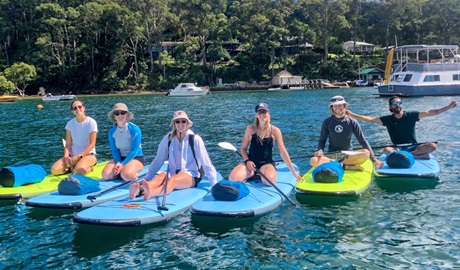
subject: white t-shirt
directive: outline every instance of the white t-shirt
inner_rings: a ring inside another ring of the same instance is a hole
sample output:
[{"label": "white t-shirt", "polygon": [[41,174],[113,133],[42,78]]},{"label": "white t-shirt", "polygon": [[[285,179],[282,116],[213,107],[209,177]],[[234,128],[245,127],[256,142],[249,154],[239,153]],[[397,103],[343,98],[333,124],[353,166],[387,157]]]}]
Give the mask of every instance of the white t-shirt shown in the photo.
[{"label": "white t-shirt", "polygon": [[[80,123],[74,118],[67,122],[65,129],[70,131],[72,138],[72,143],[70,157],[80,155],[84,151],[89,144],[89,139],[90,133],[94,132],[98,132],[97,122],[91,117],[87,116],[85,120]],[[95,147],[89,153],[96,154]]]}]

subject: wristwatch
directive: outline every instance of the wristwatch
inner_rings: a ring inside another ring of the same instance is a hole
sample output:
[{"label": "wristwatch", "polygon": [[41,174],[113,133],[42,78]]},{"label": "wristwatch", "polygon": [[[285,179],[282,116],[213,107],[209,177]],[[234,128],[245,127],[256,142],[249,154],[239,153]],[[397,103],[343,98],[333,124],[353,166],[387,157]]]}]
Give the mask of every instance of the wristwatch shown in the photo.
[{"label": "wristwatch", "polygon": [[79,158],[82,159],[84,157],[81,155],[79,155]]}]

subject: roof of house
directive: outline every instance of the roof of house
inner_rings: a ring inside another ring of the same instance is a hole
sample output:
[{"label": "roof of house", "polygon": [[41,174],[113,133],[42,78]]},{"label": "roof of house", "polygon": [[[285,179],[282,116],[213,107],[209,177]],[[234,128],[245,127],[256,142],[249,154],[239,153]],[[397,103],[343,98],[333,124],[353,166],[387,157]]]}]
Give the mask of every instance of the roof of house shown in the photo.
[{"label": "roof of house", "polygon": [[363,75],[371,73],[384,73],[384,71],[380,69],[376,68],[367,68],[362,70],[357,74],[362,75]]}]

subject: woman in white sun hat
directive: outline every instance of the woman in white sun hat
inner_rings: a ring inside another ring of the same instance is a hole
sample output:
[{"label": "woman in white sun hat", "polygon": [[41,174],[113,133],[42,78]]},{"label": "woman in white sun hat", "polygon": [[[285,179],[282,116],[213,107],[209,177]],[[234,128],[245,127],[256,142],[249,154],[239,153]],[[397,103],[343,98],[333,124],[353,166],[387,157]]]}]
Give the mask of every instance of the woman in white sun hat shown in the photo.
[{"label": "woman in white sun hat", "polygon": [[[207,176],[212,187],[217,181],[217,173],[210,159],[202,138],[189,129],[193,124],[185,111],[176,111],[173,116],[171,124],[172,131],[163,137],[158,147],[157,154],[155,158],[150,165],[148,172],[141,183],[133,183],[130,187],[130,198],[132,199],[139,195],[142,188],[144,195],[144,199],[148,200],[152,197],[163,195],[165,183],[167,188],[166,195],[175,189],[184,189],[198,186],[203,177]],[[165,161],[168,161],[168,171],[157,174]]]},{"label": "woman in white sun hat", "polygon": [[104,180],[112,180],[119,176],[126,181],[130,181],[137,178],[139,171],[143,169],[144,165],[144,159],[141,145],[142,135],[140,128],[136,125],[129,121],[133,119],[133,113],[129,111],[127,105],[123,103],[116,103],[108,114],[108,119],[115,125],[108,131],[108,137],[113,158],[104,168],[102,174]]},{"label": "woman in white sun hat", "polygon": [[326,145],[326,141],[329,141],[328,152],[348,150],[353,150],[351,142],[352,138],[353,134],[364,149],[359,150],[362,154],[355,155],[346,157],[341,163],[344,169],[355,170],[364,170],[360,165],[366,161],[369,157],[373,161],[375,165],[381,167],[382,163],[375,156],[368,142],[365,137],[357,120],[346,115],[346,108],[348,104],[342,96],[335,96],[330,99],[329,108],[331,112],[331,116],[325,119],[322,124],[317,150],[314,154],[310,161],[311,166],[316,167],[332,160],[324,155],[324,150]]}]

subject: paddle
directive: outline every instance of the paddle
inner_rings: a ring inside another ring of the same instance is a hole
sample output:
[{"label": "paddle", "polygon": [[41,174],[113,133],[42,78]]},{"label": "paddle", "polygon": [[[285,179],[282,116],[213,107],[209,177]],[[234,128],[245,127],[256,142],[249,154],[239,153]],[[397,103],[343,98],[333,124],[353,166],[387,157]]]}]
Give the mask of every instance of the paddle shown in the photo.
[{"label": "paddle", "polygon": [[[341,151],[327,152],[322,155],[329,155],[341,153],[351,156],[359,154],[360,154],[364,153],[359,151],[355,151],[343,150],[345,151]],[[292,157],[290,158],[291,160],[296,159],[310,158],[315,157],[312,155],[307,155],[309,156]],[[284,160],[280,159],[278,160],[273,160],[276,162],[280,162]]]},{"label": "paddle", "polygon": [[141,181],[143,179],[143,175],[142,177],[138,177],[137,179],[129,181],[124,182],[120,184],[107,189],[96,194],[87,196],[87,199],[91,201],[92,202],[98,198],[96,197],[99,197],[110,192],[126,185],[132,183]]},{"label": "paddle", "polygon": [[379,149],[389,147],[399,147],[397,148],[409,146],[421,145],[427,143],[431,143],[438,144],[438,141],[433,141],[435,142],[431,142],[415,143],[409,143],[399,144],[389,145],[385,145],[373,147],[371,148],[375,149]]},{"label": "paddle", "polygon": [[[285,198],[293,205],[297,207],[299,207],[297,203],[296,203],[291,199],[283,192],[270,180],[262,173],[256,168],[254,168],[257,173],[262,177],[266,179],[271,186],[273,187]],[[222,148],[228,150],[230,150],[236,153],[241,157],[243,158],[243,157],[239,151],[230,143],[226,142],[219,142],[218,145]]]},{"label": "paddle", "polygon": [[162,204],[156,208],[158,209],[156,210],[161,210],[168,211],[169,209],[165,206],[166,202],[167,191],[167,187],[169,176],[168,178],[169,172],[169,161],[168,164],[166,172],[164,188],[163,195]]}]

